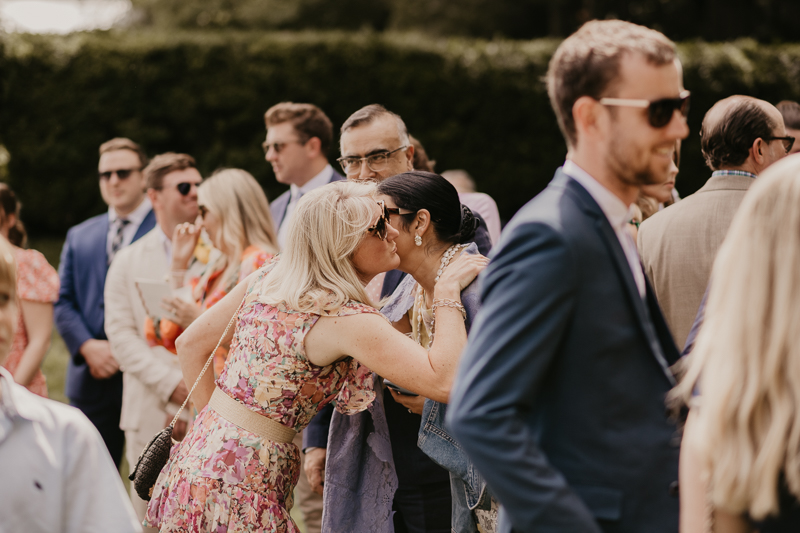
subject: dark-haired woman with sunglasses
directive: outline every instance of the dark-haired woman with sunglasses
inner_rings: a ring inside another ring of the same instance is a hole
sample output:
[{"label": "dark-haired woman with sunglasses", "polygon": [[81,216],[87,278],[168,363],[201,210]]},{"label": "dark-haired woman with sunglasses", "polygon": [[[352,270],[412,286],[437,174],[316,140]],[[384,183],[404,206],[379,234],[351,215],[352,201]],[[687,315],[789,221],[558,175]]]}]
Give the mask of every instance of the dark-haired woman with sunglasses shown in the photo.
[{"label": "dark-haired woman with sunglasses", "polygon": [[[394,329],[370,304],[364,288],[375,275],[398,266],[395,242],[398,233],[388,224],[384,208],[377,201],[373,184],[338,181],[307,193],[298,203],[289,224],[286,247],[280,256],[244,281],[197,319],[177,341],[178,354],[186,383],[195,383],[217,342],[230,346],[230,355],[216,383],[210,372],[203,374],[191,398],[200,411],[189,433],[174,449],[154,488],[145,523],[162,531],[264,531],[294,533],[300,531],[291,519],[292,494],[299,475],[299,452],[292,439],[328,403],[335,402],[339,413],[354,414],[366,410],[376,399],[371,372],[364,365],[408,389],[432,393],[439,401],[447,398],[466,335],[458,300],[460,292],[487,264],[482,256],[455,257],[438,281],[435,297],[452,304],[436,311],[437,336],[430,350],[425,350]],[[391,510],[374,520],[391,521]],[[382,529],[344,529],[336,531],[374,531]]]},{"label": "dark-haired woman with sunglasses", "polygon": [[[471,243],[478,224],[470,209],[461,204],[455,187],[440,175],[421,171],[412,171],[386,179],[378,185],[379,200],[383,202],[392,227],[400,233],[395,239],[400,263],[398,269],[409,274],[401,283],[381,312],[402,332],[423,348],[429,349],[439,333],[433,320],[451,302],[438,300],[434,295],[448,266],[459,257],[478,253],[477,246]],[[385,402],[386,415],[398,423],[395,402],[422,416],[417,443],[424,453],[445,469],[443,491],[430,482],[413,496],[423,498],[432,511],[425,516],[425,531],[477,533],[479,524],[484,533],[495,532],[498,507],[489,494],[482,479],[444,427],[445,402],[426,399],[431,396],[423,388],[420,395],[412,395],[388,381],[385,395],[391,394],[394,402]],[[359,446],[365,442],[389,440],[388,427],[383,420],[384,414],[373,409],[370,414],[344,418],[335,412],[331,421],[325,484],[325,530],[370,530],[370,514],[381,514],[375,508],[362,505],[357,511],[346,505],[350,492],[340,489],[346,479],[365,479],[364,493],[369,482],[376,485],[378,493],[375,501],[394,503],[394,523],[396,531],[416,530],[413,525],[419,517],[404,515],[404,494],[393,491],[391,486],[377,483],[391,466],[377,457],[372,446]],[[472,283],[461,291],[460,301],[467,330],[478,310],[478,288]],[[395,464],[398,485],[420,484],[412,478],[418,475],[407,465]],[[356,441],[346,435],[374,432]]]}]

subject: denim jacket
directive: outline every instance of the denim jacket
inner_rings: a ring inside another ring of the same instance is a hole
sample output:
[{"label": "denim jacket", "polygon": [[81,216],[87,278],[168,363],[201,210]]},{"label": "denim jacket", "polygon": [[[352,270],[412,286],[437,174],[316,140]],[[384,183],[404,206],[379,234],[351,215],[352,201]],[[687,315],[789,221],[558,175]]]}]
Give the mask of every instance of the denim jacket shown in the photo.
[{"label": "denim jacket", "polygon": [[[343,415],[335,410],[332,416],[328,442],[322,526],[322,533],[345,531],[365,531],[390,533],[394,531],[392,520],[392,501],[398,485],[382,402],[382,394],[376,394],[377,400],[368,410],[352,415]],[[478,533],[471,509],[489,509],[491,502],[483,478],[478,474],[462,449],[443,427],[447,405],[427,400],[424,407],[418,445],[432,459],[450,472],[451,490],[453,497],[452,530],[461,533]],[[401,283],[381,312],[392,322],[398,321],[413,306],[416,281],[408,275]],[[477,284],[473,283],[462,291],[461,298],[467,314],[467,331],[479,308]],[[479,253],[475,244],[466,248],[466,253]],[[376,375],[374,385],[376,392],[382,389]]]}]

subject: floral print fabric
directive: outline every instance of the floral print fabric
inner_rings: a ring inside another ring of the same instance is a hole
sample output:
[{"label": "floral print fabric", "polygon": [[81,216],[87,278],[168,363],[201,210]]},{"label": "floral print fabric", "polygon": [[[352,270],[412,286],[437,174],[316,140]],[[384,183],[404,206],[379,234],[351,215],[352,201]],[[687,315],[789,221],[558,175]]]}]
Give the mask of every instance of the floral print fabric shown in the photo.
[{"label": "floral print fabric", "polygon": [[[288,513],[293,505],[292,495],[299,476],[299,451],[293,443],[278,443],[263,439],[228,422],[207,406],[202,409],[185,439],[173,448],[170,460],[160,474],[146,515],[145,524],[166,531],[209,531],[220,532],[268,531],[282,533],[300,532]],[[221,390],[254,411],[297,431],[302,430],[322,407],[333,401],[342,413],[354,413],[366,409],[376,397],[371,385],[371,371],[349,358],[321,368],[306,360],[304,344],[305,337],[321,315],[351,315],[361,313],[379,313],[374,308],[352,301],[335,312],[301,313],[256,301],[262,275],[249,290],[249,295],[240,310],[228,360],[216,383]]]},{"label": "floral print fabric", "polygon": [[[60,282],[57,272],[47,261],[43,254],[35,250],[15,248],[15,258],[17,265],[17,299],[41,303],[54,303],[58,298]],[[17,328],[9,355],[3,365],[14,375],[28,344],[28,338],[23,316],[20,308]],[[46,380],[41,370],[38,370],[27,387],[31,392],[44,397],[48,397]]]}]

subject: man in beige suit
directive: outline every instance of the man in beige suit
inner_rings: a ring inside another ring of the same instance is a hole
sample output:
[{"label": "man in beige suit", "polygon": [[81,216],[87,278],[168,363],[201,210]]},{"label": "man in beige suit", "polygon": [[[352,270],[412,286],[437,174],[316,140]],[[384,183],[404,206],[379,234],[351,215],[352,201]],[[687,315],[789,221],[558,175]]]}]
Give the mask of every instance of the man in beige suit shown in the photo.
[{"label": "man in beige suit", "polygon": [[699,191],[649,218],[641,225],[638,235],[638,247],[645,270],[651,281],[677,345],[683,348],[707,286],[714,258],[735,213],[747,190],[760,172],[786,155],[791,146],[781,115],[776,108],[767,102],[746,96],[733,96],[717,102],[704,117],[701,132],[701,148],[707,164],[713,172],[711,177]]},{"label": "man in beige suit", "polygon": [[[164,428],[188,394],[176,356],[161,346],[149,347],[144,334],[146,312],[135,283],[137,279],[166,280],[170,274],[173,232],[179,224],[195,221],[198,212],[197,187],[203,180],[192,157],[185,154],[166,153],[155,157],[143,171],[148,194],[156,219],[156,227],[133,244],[121,250],[115,257],[109,269],[105,286],[105,327],[113,356],[118,360],[123,371],[123,395],[120,425],[126,435],[126,456],[131,469],[135,465],[138,455],[154,434]],[[131,489],[131,498],[140,521],[144,517],[147,502],[141,500]]]}]

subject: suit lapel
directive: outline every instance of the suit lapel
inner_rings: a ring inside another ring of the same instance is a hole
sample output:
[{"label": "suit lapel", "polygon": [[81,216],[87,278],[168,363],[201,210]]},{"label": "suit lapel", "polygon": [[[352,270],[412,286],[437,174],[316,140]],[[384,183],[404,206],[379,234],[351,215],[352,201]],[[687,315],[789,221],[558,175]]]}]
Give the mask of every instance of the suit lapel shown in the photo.
[{"label": "suit lapel", "polygon": [[156,223],[154,211],[151,209],[141,223],[137,229],[137,231],[134,236],[132,242],[135,242],[146,234],[155,227],[155,221]]},{"label": "suit lapel", "polygon": [[103,279],[105,279],[105,274],[108,269],[108,257],[107,240],[110,223],[108,214],[106,213],[102,219],[102,223],[97,225],[97,231],[96,240],[98,248],[100,248],[99,253],[95,254],[96,266],[98,272],[103,272]]},{"label": "suit lapel", "polygon": [[[641,297],[627,258],[616,234],[602,210],[587,190],[574,180],[564,175],[567,179],[567,186],[578,195],[585,211],[594,218],[594,225],[608,251],[617,273],[625,289],[625,295],[634,310],[638,325],[646,337],[652,353],[665,375],[672,385],[676,384],[673,374],[669,367],[645,302]],[[645,275],[646,291],[652,291],[648,284]]]}]

